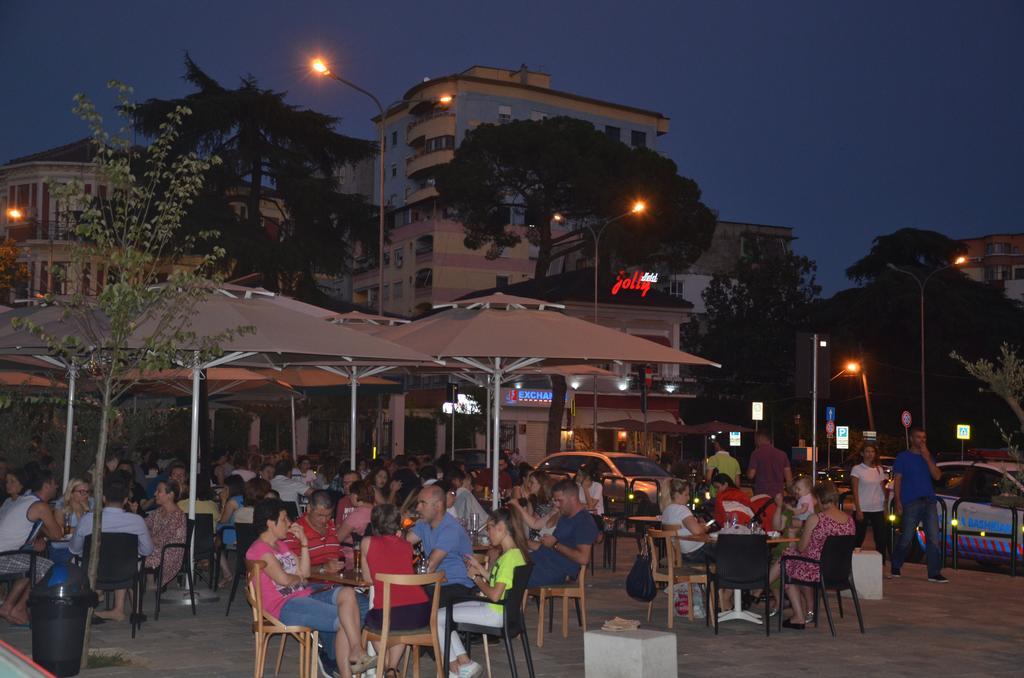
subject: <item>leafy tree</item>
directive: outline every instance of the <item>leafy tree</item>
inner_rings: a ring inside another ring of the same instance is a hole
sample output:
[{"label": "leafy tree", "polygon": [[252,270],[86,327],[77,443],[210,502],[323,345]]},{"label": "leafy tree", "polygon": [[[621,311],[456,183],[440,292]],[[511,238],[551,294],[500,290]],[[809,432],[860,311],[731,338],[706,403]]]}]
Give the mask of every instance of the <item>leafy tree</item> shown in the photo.
[{"label": "leafy tree", "polygon": [[[195,304],[209,292],[209,282],[200,276],[212,268],[223,251],[214,246],[206,256],[197,257],[198,268],[180,266],[159,286],[163,271],[195,249],[198,242],[216,237],[215,232],[202,232],[193,237],[182,234],[181,220],[201,188],[207,171],[219,162],[216,156],[204,160],[193,152],[179,157],[173,154],[181,129],[190,112],[186,106],[176,106],[167,113],[148,149],[133,147],[127,124],[114,134],[106,133],[101,115],[84,95],[75,95],[75,111],[91,129],[98,183],[107,190],[88,195],[81,180],[51,185],[51,194],[75,218],[74,231],[79,238],[71,242],[71,271],[82,271],[90,261],[104,261],[108,270],[105,285],[95,299],[85,296],[80,288],[67,298],[47,297],[47,304],[60,309],[63,325],[59,334],[25,316],[15,323],[45,340],[51,354],[88,373],[101,394],[99,429],[93,471],[94,503],[102,507],[106,448],[117,401],[134,385],[133,376],[184,362],[178,347],[186,343],[198,349],[187,358],[203,361],[218,353],[218,343],[232,333],[198,338],[189,328]],[[88,564],[89,582],[95,588],[102,533],[102,513],[97,511],[93,528],[93,546]],[[128,86],[113,82],[108,85],[116,91],[122,117],[128,122],[135,113]],[[82,664],[86,665],[91,627],[87,622]],[[145,173],[139,177],[132,171],[140,152]]]},{"label": "leafy tree", "polygon": [[[184,105],[194,113],[184,120],[178,147],[204,155],[214,154],[223,159],[188,215],[193,231],[214,223],[221,232],[220,244],[227,252],[232,277],[260,272],[265,287],[314,301],[319,295],[315,275],[345,272],[353,243],[361,242],[367,251],[376,251],[376,227],[371,206],[360,196],[340,193],[337,172],[344,165],[372,156],[377,149],[373,143],[344,136],[333,129],[339,119],[286,103],[286,93],[261,88],[254,76],[245,76],[238,87],[230,90],[205,73],[186,54],[184,79],[199,90],[180,99],[150,99],[134,110],[135,128],[147,135],[157,134],[168,113]],[[274,205],[286,215],[285,222],[276,224],[262,218],[264,209]],[[240,204],[245,210],[232,210]]]},{"label": "leafy tree", "polygon": [[847,269],[846,273],[850,279],[860,283],[867,282],[887,273],[890,265],[923,269],[929,271],[941,268],[953,262],[957,256],[967,251],[963,244],[937,232],[910,228],[903,228],[891,234],[875,238],[870,253]]},{"label": "leafy tree", "polygon": [[9,300],[10,294],[16,284],[21,281],[27,280],[28,274],[26,266],[17,262],[19,253],[14,241],[8,238],[0,242],[0,302],[5,302]]},{"label": "leafy tree", "polygon": [[[700,189],[693,180],[679,176],[675,163],[647,148],[630,148],[595,129],[591,123],[568,117],[554,117],[539,121],[516,121],[501,125],[481,125],[468,133],[451,162],[437,170],[436,184],[441,202],[454,209],[465,230],[465,245],[471,249],[487,248],[486,257],[493,259],[525,239],[537,248],[534,278],[545,278],[553,258],[579,248],[593,249],[587,224],[595,225],[624,213],[638,197],[649,205],[649,213],[610,225],[602,240],[604,250],[621,264],[661,264],[673,270],[683,269],[709,246],[716,216],[701,201]],[[564,377],[552,376],[553,397],[548,419],[547,450],[559,449],[566,385]],[[513,209],[525,211],[525,226],[511,225],[510,213]],[[555,232],[552,227],[556,213],[571,229],[566,233]],[[601,272],[606,270],[610,256],[595,264]]]},{"label": "leafy tree", "polygon": [[764,253],[755,245],[751,254],[741,259],[732,273],[715,275],[702,295],[707,311],[705,320],[692,320],[684,329],[687,345],[697,347],[699,353],[721,363],[724,367],[708,383],[708,395],[729,398],[744,396],[754,392],[765,394],[768,399],[780,397],[792,381],[796,330],[807,322],[808,314],[820,294],[820,287],[816,282],[816,264],[809,258],[791,253],[781,255]]}]

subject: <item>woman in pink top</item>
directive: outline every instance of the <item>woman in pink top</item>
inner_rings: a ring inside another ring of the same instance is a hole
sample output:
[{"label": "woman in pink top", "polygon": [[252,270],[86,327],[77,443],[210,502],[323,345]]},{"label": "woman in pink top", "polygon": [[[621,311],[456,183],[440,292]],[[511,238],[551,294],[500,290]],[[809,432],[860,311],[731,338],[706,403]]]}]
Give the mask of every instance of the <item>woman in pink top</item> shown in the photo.
[{"label": "woman in pink top", "polygon": [[[320,631],[326,646],[333,633],[333,649],[339,665],[339,673],[344,678],[350,678],[355,673],[361,673],[374,663],[372,658],[365,654],[361,645],[359,614],[354,590],[350,587],[308,586],[307,581],[310,571],[308,542],[304,529],[290,523],[283,503],[275,498],[261,501],[254,509],[253,524],[261,533],[246,553],[247,560],[261,560],[266,566],[261,574],[259,582],[264,610],[287,625],[304,626]],[[282,541],[290,533],[301,543],[300,554],[298,559]]]}]

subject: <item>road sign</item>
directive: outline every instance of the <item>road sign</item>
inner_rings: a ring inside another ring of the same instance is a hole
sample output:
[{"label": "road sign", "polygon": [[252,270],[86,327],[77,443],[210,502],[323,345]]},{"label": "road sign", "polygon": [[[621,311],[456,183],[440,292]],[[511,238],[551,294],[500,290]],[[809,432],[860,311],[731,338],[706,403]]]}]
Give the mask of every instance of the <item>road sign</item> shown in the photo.
[{"label": "road sign", "polygon": [[866,430],[862,432],[863,438],[867,441],[875,441],[877,438],[877,431],[868,431]]},{"label": "road sign", "polygon": [[729,445],[732,447],[737,447],[741,446],[741,432],[729,432]]},{"label": "road sign", "polygon": [[956,427],[956,435],[958,440],[970,440],[971,434],[971,426],[966,424],[958,424]]},{"label": "road sign", "polygon": [[912,417],[910,411],[904,410],[901,415],[901,423],[904,428],[909,429],[912,424]]},{"label": "road sign", "polygon": [[825,430],[827,437],[831,438],[834,434],[836,429],[834,421],[827,421],[826,423]]},{"label": "road sign", "polygon": [[836,426],[837,439],[837,449],[849,449],[849,426]]},{"label": "road sign", "polygon": [[827,422],[834,422],[836,419],[836,410],[835,406],[826,406],[825,411],[825,418]]},{"label": "road sign", "polygon": [[752,402],[752,421],[763,421],[763,402]]}]

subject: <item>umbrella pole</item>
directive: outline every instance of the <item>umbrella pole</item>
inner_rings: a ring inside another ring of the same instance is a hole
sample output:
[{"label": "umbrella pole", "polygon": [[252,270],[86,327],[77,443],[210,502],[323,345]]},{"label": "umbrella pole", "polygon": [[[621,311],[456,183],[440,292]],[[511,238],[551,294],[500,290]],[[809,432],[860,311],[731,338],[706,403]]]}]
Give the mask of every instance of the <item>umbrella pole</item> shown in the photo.
[{"label": "umbrella pole", "polygon": [[350,375],[350,470],[355,470],[357,465],[356,462],[356,433],[357,397],[358,381],[355,368]]},{"label": "umbrella pole", "polygon": [[492,407],[493,385],[489,376],[488,378],[486,388],[486,405],[485,412],[486,430],[485,449],[491,449],[492,423],[490,415]]},{"label": "umbrella pole", "polygon": [[293,463],[297,463],[297,444],[296,427],[295,404],[294,395],[290,399],[290,408],[292,448]]},{"label": "umbrella pole", "polygon": [[[195,515],[199,438],[200,377],[201,373],[198,354],[196,354],[192,374],[192,400],[190,454],[188,505],[188,518],[194,523]],[[189,555],[190,562],[186,565],[194,571],[194,563],[192,557],[192,551],[190,548]]]},{"label": "umbrella pole", "polygon": [[500,406],[501,402],[500,391],[502,381],[501,358],[495,358],[495,370],[493,374],[493,424],[492,484],[492,510],[498,510],[500,490],[499,483],[499,462],[500,430]]},{"label": "umbrella pole", "polygon": [[78,370],[77,366],[71,365],[68,369],[68,398],[66,422],[65,451],[62,489],[66,491],[70,478],[71,456],[72,450],[74,409],[74,404],[76,392],[76,381]]}]

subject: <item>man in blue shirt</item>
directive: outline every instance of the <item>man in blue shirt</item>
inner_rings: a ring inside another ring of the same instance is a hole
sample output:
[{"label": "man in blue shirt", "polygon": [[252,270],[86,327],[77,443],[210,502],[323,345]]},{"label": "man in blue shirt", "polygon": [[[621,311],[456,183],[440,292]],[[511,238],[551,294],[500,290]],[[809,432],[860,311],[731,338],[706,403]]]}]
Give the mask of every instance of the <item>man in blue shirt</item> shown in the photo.
[{"label": "man in blue shirt", "polygon": [[552,489],[553,505],[561,514],[553,534],[542,536],[540,542],[530,542],[531,556],[534,568],[528,583],[528,587],[558,585],[576,577],[581,567],[589,563],[593,544],[598,536],[598,530],[593,516],[585,509],[580,501],[578,486],[570,479],[559,481]]},{"label": "man in blue shirt", "polygon": [[427,572],[442,571],[447,579],[442,586],[441,598],[443,603],[447,601],[447,596],[473,594],[475,586],[466,569],[465,558],[472,557],[472,544],[466,530],[447,512],[445,491],[436,485],[431,485],[421,489],[417,499],[417,508],[421,518],[407,534],[407,540],[413,544],[421,543],[427,562]]},{"label": "man in blue shirt", "polygon": [[922,429],[915,427],[910,432],[910,449],[900,452],[896,457],[893,468],[896,513],[902,516],[901,536],[894,548],[891,563],[891,575],[898,578],[912,540],[916,537],[917,525],[922,524],[925,534],[928,581],[942,583],[948,581],[941,573],[940,534],[936,509],[937,498],[934,492],[933,481],[940,479],[940,471],[927,447],[927,435]]}]

